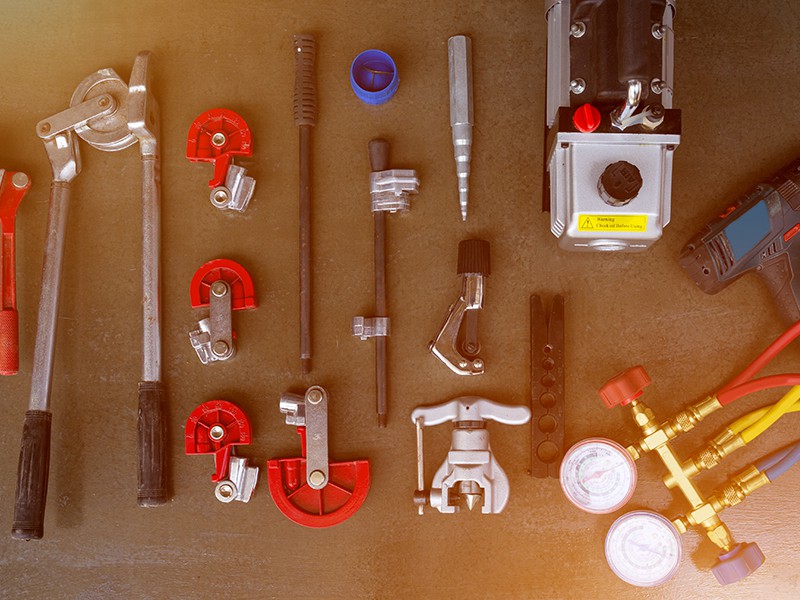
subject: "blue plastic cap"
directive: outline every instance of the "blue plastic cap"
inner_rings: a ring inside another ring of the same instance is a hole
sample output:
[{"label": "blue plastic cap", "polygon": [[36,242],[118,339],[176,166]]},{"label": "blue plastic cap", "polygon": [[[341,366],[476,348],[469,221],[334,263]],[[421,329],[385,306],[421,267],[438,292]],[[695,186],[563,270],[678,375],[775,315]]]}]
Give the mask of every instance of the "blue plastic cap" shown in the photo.
[{"label": "blue plastic cap", "polygon": [[370,49],[359,54],[351,64],[350,73],[350,80],[352,88],[357,97],[364,102],[371,105],[380,105],[385,103],[393,97],[399,85],[399,77],[396,66],[392,58],[385,52],[375,49]]}]

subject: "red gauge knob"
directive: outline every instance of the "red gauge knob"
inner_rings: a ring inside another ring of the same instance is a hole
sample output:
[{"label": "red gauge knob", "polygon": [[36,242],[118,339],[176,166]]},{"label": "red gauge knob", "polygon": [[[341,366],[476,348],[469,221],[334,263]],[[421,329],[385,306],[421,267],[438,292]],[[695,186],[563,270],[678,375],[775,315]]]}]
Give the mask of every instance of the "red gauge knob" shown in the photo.
[{"label": "red gauge knob", "polygon": [[587,133],[594,132],[599,126],[601,122],[601,115],[598,109],[592,105],[587,103],[576,109],[573,115],[573,124],[580,132]]},{"label": "red gauge knob", "polygon": [[599,395],[608,409],[618,405],[626,405],[641,395],[644,388],[651,384],[651,380],[645,369],[641,365],[637,365],[626,370],[620,373],[605,383],[599,390]]}]

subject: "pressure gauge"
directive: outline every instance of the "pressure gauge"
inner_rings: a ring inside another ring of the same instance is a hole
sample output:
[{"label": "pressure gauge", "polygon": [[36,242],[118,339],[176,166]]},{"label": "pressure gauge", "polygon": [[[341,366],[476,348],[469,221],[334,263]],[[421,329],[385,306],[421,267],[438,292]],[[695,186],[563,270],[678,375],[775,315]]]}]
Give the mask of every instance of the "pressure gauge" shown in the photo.
[{"label": "pressure gauge", "polygon": [[632,458],[622,446],[610,440],[602,438],[589,438],[573,446],[564,456],[560,470],[560,482],[566,497],[579,508],[590,513],[601,514],[609,513],[619,509],[629,501],[635,489],[637,478],[637,471]]},{"label": "pressure gauge", "polygon": [[623,515],[614,522],[607,534],[605,544],[605,551],[607,562],[616,575],[624,581],[635,586],[646,587],[659,585],[670,579],[678,569],[682,553],[679,533],[669,520],[657,513],[649,511],[633,511]]}]

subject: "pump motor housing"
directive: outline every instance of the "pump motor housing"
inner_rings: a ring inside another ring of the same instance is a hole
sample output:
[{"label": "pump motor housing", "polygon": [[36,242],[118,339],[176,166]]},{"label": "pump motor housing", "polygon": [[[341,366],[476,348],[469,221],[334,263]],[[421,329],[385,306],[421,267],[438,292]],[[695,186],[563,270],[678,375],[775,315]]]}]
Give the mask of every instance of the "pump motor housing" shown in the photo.
[{"label": "pump motor housing", "polygon": [[673,152],[680,142],[681,124],[680,111],[673,108],[673,61],[675,0],[545,0],[548,27],[544,210],[550,212],[551,229],[562,249],[578,251],[641,251],[656,243],[670,219]]}]

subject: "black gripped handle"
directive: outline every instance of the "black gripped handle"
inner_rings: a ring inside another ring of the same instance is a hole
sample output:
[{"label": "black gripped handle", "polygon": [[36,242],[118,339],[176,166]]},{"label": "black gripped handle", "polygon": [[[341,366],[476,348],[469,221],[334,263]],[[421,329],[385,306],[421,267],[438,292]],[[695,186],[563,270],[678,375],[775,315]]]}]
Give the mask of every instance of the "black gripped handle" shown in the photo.
[{"label": "black gripped handle", "polygon": [[152,507],[164,504],[168,499],[168,491],[166,467],[166,434],[167,422],[165,414],[165,388],[162,382],[157,381],[153,382],[143,381],[138,386],[139,399],[138,418],[138,479],[137,502],[141,507]]},{"label": "black gripped handle", "polygon": [[52,414],[47,411],[28,410],[25,415],[19,462],[12,531],[12,538],[28,540],[42,538],[44,531],[44,520],[49,472],[51,425]]},{"label": "black gripped handle", "polygon": [[791,254],[795,249],[790,247],[789,251],[779,254],[776,258],[764,263],[762,269],[757,271],[764,281],[775,301],[780,314],[787,324],[791,324],[800,319],[800,256]]},{"label": "black gripped handle", "polygon": [[618,19],[618,82],[625,84],[632,80],[648,82],[650,77],[649,52],[648,44],[652,43],[652,38],[650,14],[651,2],[642,0],[618,0]]}]

